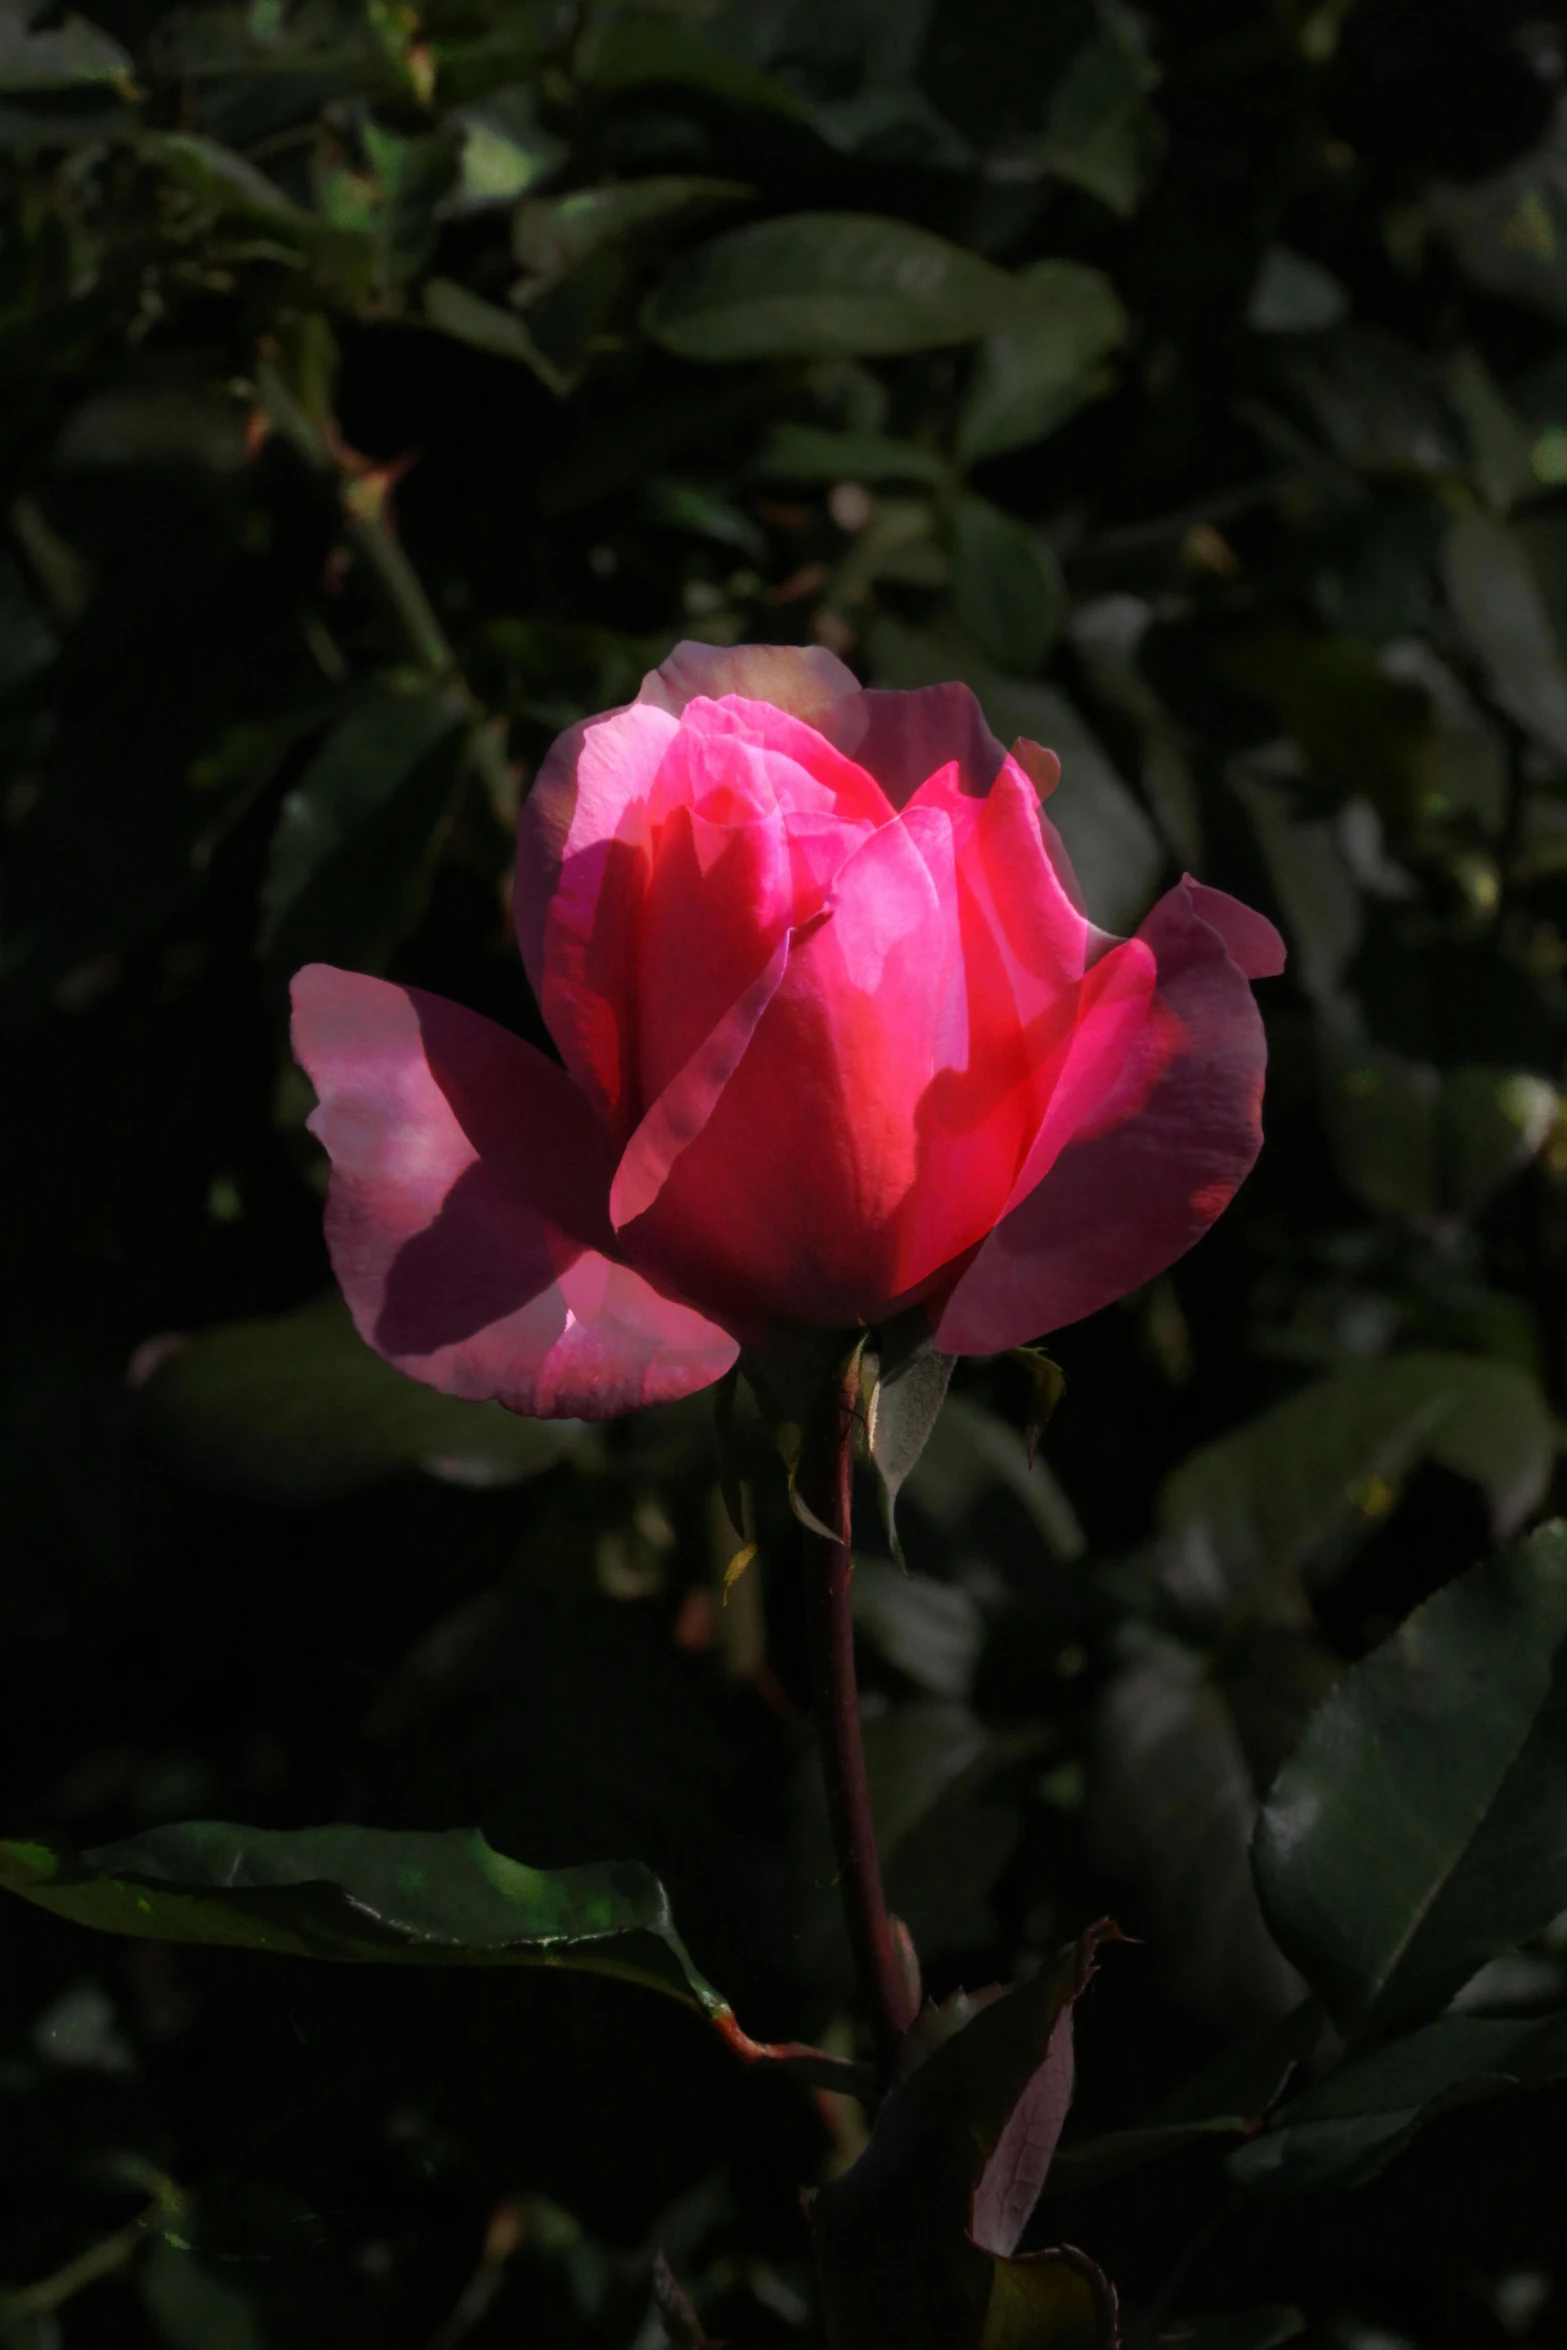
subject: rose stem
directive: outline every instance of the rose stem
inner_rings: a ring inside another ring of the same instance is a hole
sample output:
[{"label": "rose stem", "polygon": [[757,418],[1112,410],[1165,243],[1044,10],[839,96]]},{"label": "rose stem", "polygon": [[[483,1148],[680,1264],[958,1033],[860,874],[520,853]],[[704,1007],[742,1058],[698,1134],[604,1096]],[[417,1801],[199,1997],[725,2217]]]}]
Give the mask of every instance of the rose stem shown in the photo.
[{"label": "rose stem", "polygon": [[820,1454],[824,1471],[820,1516],[833,1530],[833,1540],[806,1528],[805,1555],[812,1610],[818,1732],[832,1838],[852,1951],[883,2065],[887,2066],[913,2019],[919,1996],[900,1957],[896,1932],[885,1905],[861,1732],[851,1603],[853,1438],[859,1402],[858,1361],[835,1384],[825,1403]]}]

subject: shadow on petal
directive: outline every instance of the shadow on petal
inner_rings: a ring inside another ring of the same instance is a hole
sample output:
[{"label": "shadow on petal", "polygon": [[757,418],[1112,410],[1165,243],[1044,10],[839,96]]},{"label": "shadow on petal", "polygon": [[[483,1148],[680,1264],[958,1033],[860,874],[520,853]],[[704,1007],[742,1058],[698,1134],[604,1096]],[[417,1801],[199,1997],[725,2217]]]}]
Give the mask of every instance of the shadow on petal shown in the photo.
[{"label": "shadow on petal", "polygon": [[372,1339],[379,1351],[391,1357],[426,1356],[459,1343],[553,1290],[555,1318],[563,1329],[567,1311],[557,1282],[584,1253],[582,1246],[539,1217],[518,1214],[519,1202],[497,1182],[495,1172],[481,1161],[467,1168],[450,1188],[433,1222],[402,1244],[390,1265]]}]

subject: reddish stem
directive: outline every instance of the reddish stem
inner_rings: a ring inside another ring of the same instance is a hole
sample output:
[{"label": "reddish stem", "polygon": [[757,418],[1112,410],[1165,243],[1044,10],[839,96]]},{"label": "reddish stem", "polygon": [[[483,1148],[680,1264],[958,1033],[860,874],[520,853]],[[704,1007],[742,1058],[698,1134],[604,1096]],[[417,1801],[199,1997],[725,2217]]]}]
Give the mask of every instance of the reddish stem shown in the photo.
[{"label": "reddish stem", "polygon": [[919,1995],[905,1935],[889,1916],[884,1898],[860,1725],[851,1601],[853,1441],[859,1404],[859,1373],[857,1360],[829,1395],[818,1456],[823,1471],[818,1513],[835,1538],[806,1530],[805,1559],[811,1585],[817,1721],[830,1824],[849,1936],[862,1992],[868,2004],[881,2060],[886,2068],[917,2013]]}]

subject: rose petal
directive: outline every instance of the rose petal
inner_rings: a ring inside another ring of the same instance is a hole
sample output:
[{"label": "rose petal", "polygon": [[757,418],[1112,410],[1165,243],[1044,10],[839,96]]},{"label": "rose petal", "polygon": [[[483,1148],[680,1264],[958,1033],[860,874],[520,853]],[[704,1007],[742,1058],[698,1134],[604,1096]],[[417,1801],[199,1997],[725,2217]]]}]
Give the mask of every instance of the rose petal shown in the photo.
[{"label": "rose petal", "polygon": [[1051,796],[1061,780],[1061,761],[1055,752],[1024,737],[1017,737],[1012,744],[1010,757],[1026,774],[1041,802]]},{"label": "rose petal", "polygon": [[922,786],[904,811],[904,822],[930,870],[961,960],[967,1008],[967,1052],[941,1069],[918,1107],[923,1138],[920,1183],[905,1212],[902,1264],[916,1283],[945,1261],[933,1251],[952,1229],[938,1213],[943,1192],[987,1202],[985,1222],[959,1245],[981,1238],[1017,1194],[1016,1186],[1062,1080],[1070,1047],[1074,1068],[1082,1069],[1094,1039],[1104,1034],[1109,973],[1089,971],[1106,942],[1073,905],[1048,853],[1034,787],[1009,759],[985,799],[965,794],[955,763]]},{"label": "rose petal", "polygon": [[718,703],[699,698],[688,704],[648,800],[649,874],[642,906],[636,964],[638,1101],[648,1110],[766,967],[789,930],[817,914],[836,872],[879,822],[891,822],[891,811],[871,780],[803,723],[765,706],[731,698]]},{"label": "rose petal", "polygon": [[784,934],[765,968],[728,1010],[657,1097],[632,1136],[611,1184],[610,1215],[617,1230],[644,1214],[652,1206],[680,1155],[702,1132],[717,1101],[744,1054],[787,969],[791,934]]},{"label": "rose petal", "polygon": [[1082,1087],[1084,1119],[1040,1180],[1002,1220],[958,1281],[937,1323],[936,1343],[948,1352],[997,1352],[1079,1319],[1158,1275],[1208,1229],[1249,1171],[1260,1148],[1265,1037],[1248,979],[1226,942],[1232,934],[1258,952],[1260,920],[1187,879],[1160,900],[1133,941],[1151,952],[1157,965],[1157,995],[1136,1051],[1125,1054],[1120,1084]]},{"label": "rose petal", "polygon": [[[692,1281],[732,1319],[872,1320],[982,1241],[1008,1205],[1054,1100],[1056,1152],[1113,1079],[1146,1016],[1153,962],[1144,948],[1123,948],[1118,966],[1087,967],[1101,939],[1070,902],[1046,848],[1035,789],[1007,759],[988,798],[969,795],[955,761],[925,782],[897,821],[874,834],[842,869],[821,928],[796,940],[789,966],[748,998],[744,1016],[709,1035],[632,1141],[616,1182],[614,1213],[629,1252],[683,1286]],[[818,1163],[802,1175],[802,1148]]]},{"label": "rose petal", "polygon": [[1087,913],[1086,901],[1060,832],[1049,816],[1043,813],[1042,803],[1054,793],[1062,778],[1061,761],[1056,753],[1021,736],[1014,740],[1009,759],[1026,774],[1041,804],[1040,825],[1047,851],[1067,896],[1080,913]]},{"label": "rose petal", "polygon": [[770,705],[816,727],[836,705],[859,698],[861,690],[852,672],[825,648],[752,645],[721,647],[685,640],[642,683],[637,700],[679,717],[693,698],[735,696]]},{"label": "rose petal", "polygon": [[975,1035],[954,904],[938,895],[937,881],[909,827],[895,821],[872,834],[842,871],[824,919],[794,939],[786,972],[702,1128],[669,1166],[654,1205],[624,1236],[628,1253],[677,1285],[698,1277],[704,1298],[728,1318],[801,1320],[843,1326],[875,1319],[887,1303],[982,1237],[999,1211],[1037,1118],[1028,1053],[1015,1020],[996,1034]]},{"label": "rose petal", "polygon": [[1202,884],[1188,875],[1183,883],[1195,911],[1220,934],[1234,961],[1249,980],[1280,976],[1288,959],[1283,939],[1270,921],[1233,897]]},{"label": "rose petal", "polygon": [[607,1214],[610,1147],[569,1077],[532,1048],[485,1019],[427,993],[313,964],[294,979],[294,1048],[321,1096],[310,1122],[334,1161],[326,1230],[334,1267],[362,1336],[403,1371],[443,1391],[539,1416],[601,1417],[692,1392],[721,1377],[738,1353],[734,1340],[615,1260]]},{"label": "rose petal", "polygon": [[[647,811],[668,751],[686,728],[781,753],[828,785],[833,806],[789,825],[800,869],[829,876],[854,842],[838,840],[832,812],[860,827],[887,819],[890,810],[870,780],[807,723],[860,693],[852,674],[823,648],[713,647],[686,643],[644,679],[636,703],[568,728],[547,753],[520,814],[514,906],[519,943],[541,1010],[569,1068],[617,1141],[624,1144],[650,1096],[637,1081],[636,943],[651,864]],[[719,1015],[707,1005],[691,1019],[698,1035]],[[685,796],[665,785],[665,807]]]},{"label": "rose petal", "polygon": [[954,682],[909,690],[871,689],[837,704],[818,722],[821,731],[872,775],[895,809],[903,807],[925,781],[941,769],[956,761],[965,792],[983,796],[1000,770],[1005,756],[969,686]]},{"label": "rose petal", "polygon": [[787,818],[818,823],[829,819],[851,829],[850,847],[862,833],[892,820],[893,808],[872,776],[812,725],[782,709],[731,693],[719,698],[697,697],[690,701],[682,715],[681,735],[700,735],[717,749],[726,742],[743,743],[768,755],[776,802]]},{"label": "rose petal", "polygon": [[634,1053],[634,953],[640,903],[647,879],[646,801],[678,723],[666,711],[638,703],[577,725],[558,738],[543,762],[520,812],[514,905],[519,944],[541,1011],[573,1077],[609,1128],[621,1138],[636,1121]]},{"label": "rose petal", "polygon": [[[927,816],[941,816],[949,831],[959,894],[972,902],[1002,959],[1015,1015],[1027,1027],[1050,1015],[1063,996],[1114,941],[1086,920],[1056,833],[1041,810],[1033,782],[1009,755],[984,799],[970,796],[955,765],[943,769],[921,786],[905,809],[905,820],[921,841],[934,844],[938,836],[924,828]],[[965,954],[971,950],[973,926],[964,931]],[[985,1007],[987,1018],[1001,1018],[1000,1008]]]}]

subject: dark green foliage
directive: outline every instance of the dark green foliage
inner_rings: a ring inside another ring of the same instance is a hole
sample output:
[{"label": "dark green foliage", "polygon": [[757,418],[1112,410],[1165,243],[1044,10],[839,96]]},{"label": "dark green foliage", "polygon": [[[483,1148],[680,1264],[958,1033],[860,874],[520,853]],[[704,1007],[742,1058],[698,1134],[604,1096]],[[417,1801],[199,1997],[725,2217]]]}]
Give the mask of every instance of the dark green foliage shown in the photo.
[{"label": "dark green foliage", "polygon": [[[1091,1928],[1076,1947],[1030,1980],[960,2018],[929,2008],[905,2051],[904,2068],[876,2116],[868,2144],[853,2166],[818,2195],[811,2212],[828,2333],[835,2350],[867,2350],[895,2341],[920,2350],[1091,2350],[1114,2339],[1115,2301],[1091,2263],[1058,2247],[1016,2258],[1018,2228],[984,2192],[993,2164],[1008,2162],[1007,2135],[1064,2033],[1070,2046],[1072,2004],[1089,1977],[1098,1930]],[[1026,2189],[1019,2200],[1026,2221],[1034,2196]]]},{"label": "dark green foliage", "polygon": [[[993,2350],[1093,2337],[1113,2278],[1128,2338],[1205,2350],[1494,2350],[1567,2341],[1560,1552],[1567,1358],[1567,225],[1554,0],[1213,0],[1139,12],[1114,0],[428,0],[107,0],[90,9],[0,6],[0,1019],[5,1030],[0,1834],[44,1856],[0,1925],[0,2340],[21,2350],[651,2349],[666,2321],[741,2350],[820,2340],[801,2188],[856,2274],[854,2350],[901,2304],[862,2290],[886,2249]],[[1051,805],[1099,920],[1126,930],[1183,866],[1275,916],[1292,965],[1262,991],[1272,1050],[1263,1163],[1208,1241],[1164,1280],[1019,1362],[948,1367],[885,1348],[855,1597],[888,1883],[938,2000],[1023,1981],[936,2050],[865,2133],[853,2104],[734,2054],[676,2002],[563,1966],[362,1966],[85,1930],[194,1900],[205,1930],[382,1945],[378,1854],[522,1855],[552,1887],[623,1858],[637,1964],[766,2037],[851,2047],[849,1971],[808,1738],[798,1540],[775,1434],[741,1381],[716,1442],[708,1399],[601,1430],[525,1423],[409,1385],[362,1348],[328,1286],[308,1090],[286,1054],[283,982],[312,956],[442,990],[543,1042],[509,934],[511,826],[531,769],[561,726],[619,700],[679,636],[828,643],[879,684],[967,678],[999,732],[1051,743],[1065,770]],[[1057,1952],[1107,1911],[1128,1931],[1078,2006],[1078,2100],[1047,2192],[1014,2257],[968,2242],[977,2106],[937,2095],[1023,2017],[997,2097],[1028,2077]],[[913,2202],[877,2187],[909,2102],[943,2107]],[[216,1858],[185,1821],[253,1821]],[[876,1467],[909,1568],[883,1554]]]},{"label": "dark green foliage", "polygon": [[583,1966],[710,2007],[720,2004],[681,1948],[658,1882],[636,1864],[548,1873],[529,1869],[493,1851],[476,1831],[397,1835],[347,1826],[285,1834],[196,1821],[159,1830],[82,1857],[22,1843],[0,1847],[0,1873],[7,1888],[57,1913],[109,1932],[153,1935],[162,1940],[208,1942],[345,1961]]},{"label": "dark green foliage", "polygon": [[1434,2012],[1490,1959],[1543,1931],[1567,1902],[1567,1860],[1560,1829],[1567,1798],[1567,1714],[1561,1665],[1567,1642],[1567,1535],[1559,1524],[1470,1572],[1423,1604],[1385,1646],[1355,1668],[1324,1703],[1271,1789],[1258,1824],[1255,1863],[1269,1923],[1347,2031],[1359,2037]]}]

